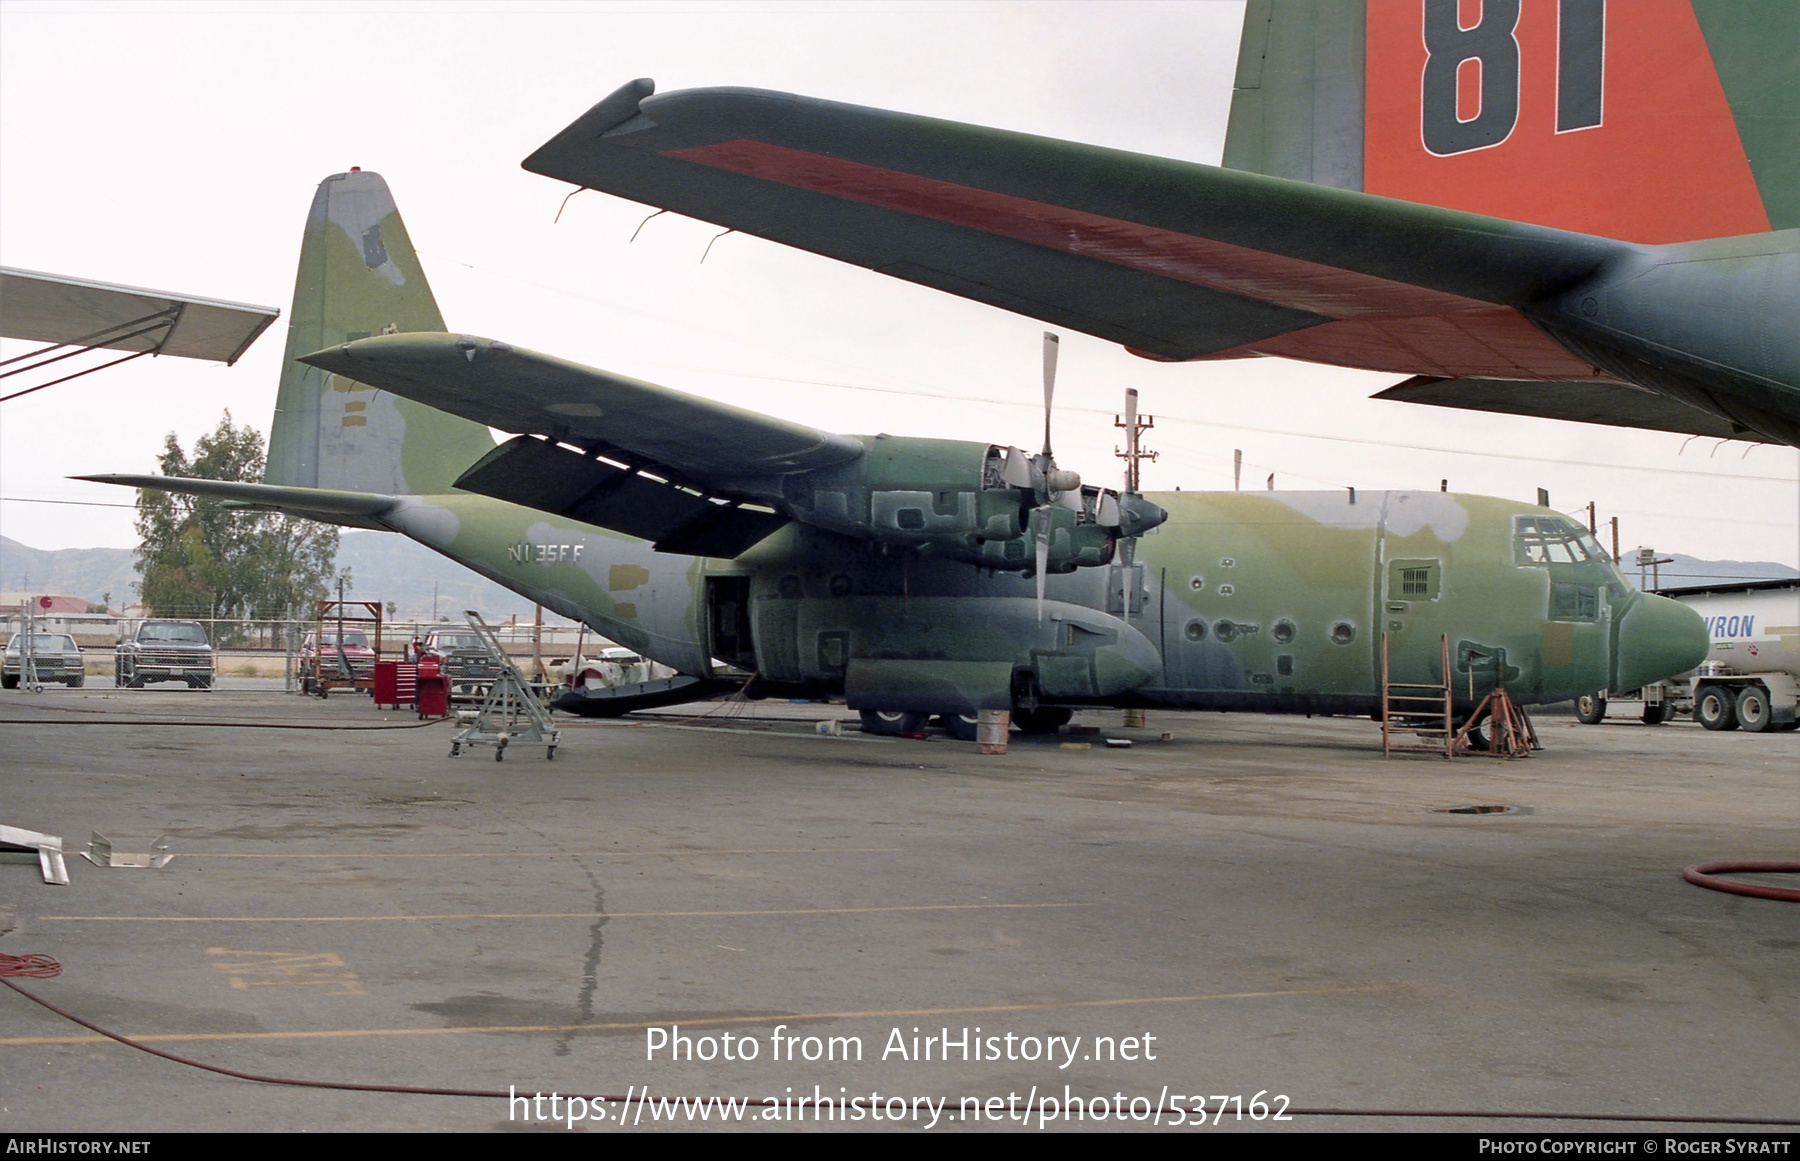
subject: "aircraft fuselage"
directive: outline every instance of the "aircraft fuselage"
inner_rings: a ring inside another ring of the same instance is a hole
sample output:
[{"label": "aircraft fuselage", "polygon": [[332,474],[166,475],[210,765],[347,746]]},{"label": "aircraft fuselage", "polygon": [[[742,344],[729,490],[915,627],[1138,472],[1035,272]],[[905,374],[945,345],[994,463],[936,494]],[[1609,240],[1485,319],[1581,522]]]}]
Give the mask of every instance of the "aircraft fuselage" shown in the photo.
[{"label": "aircraft fuselage", "polygon": [[1521,703],[1556,702],[1595,689],[1630,687],[1691,665],[1707,645],[1702,621],[1678,604],[1631,591],[1585,532],[1548,509],[1490,498],[1430,492],[1158,493],[1145,497],[1169,511],[1168,522],[1137,540],[1134,558],[1051,576],[1041,619],[1033,579],[791,524],[733,561],[660,553],[644,541],[500,501],[460,493],[407,498],[381,522],[685,675],[711,676],[718,660],[755,673],[763,691],[845,696],[852,708],[958,714],[1034,701],[1066,705],[1159,705],[1275,712],[1366,713],[1378,708],[1382,637],[1387,634],[1392,681],[1442,681],[1441,638],[1448,636],[1455,701],[1466,711],[1500,676]]}]

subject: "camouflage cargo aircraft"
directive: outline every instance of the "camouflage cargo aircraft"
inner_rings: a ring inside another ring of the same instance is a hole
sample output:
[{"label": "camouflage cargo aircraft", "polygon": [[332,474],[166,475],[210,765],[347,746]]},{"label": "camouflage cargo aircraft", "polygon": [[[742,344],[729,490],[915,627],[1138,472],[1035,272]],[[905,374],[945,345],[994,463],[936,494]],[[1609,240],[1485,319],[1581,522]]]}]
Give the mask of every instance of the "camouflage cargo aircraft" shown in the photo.
[{"label": "camouflage cargo aircraft", "polygon": [[[968,737],[980,708],[1010,709],[1025,729],[1054,729],[1077,706],[1178,706],[1280,712],[1369,713],[1379,705],[1379,645],[1388,637],[1395,681],[1442,681],[1440,634],[1449,636],[1458,713],[1466,714],[1499,678],[1526,704],[1640,685],[1694,666],[1709,647],[1702,619],[1678,603],[1632,592],[1588,532],[1545,507],[1450,493],[1120,493],[1085,485],[1050,456],[975,441],[830,434],[476,337],[448,333],[385,184],[376,174],[351,171],[321,183],[307,225],[264,484],[114,474],[85,479],[208,496],[345,525],[397,531],[680,672],[677,680],[589,699],[585,712],[613,713],[712,693],[728,666],[756,674],[752,692],[843,696],[873,731],[914,730],[931,714]],[[1056,345],[1046,342],[1046,405]],[[521,434],[496,447],[488,426]]]},{"label": "camouflage cargo aircraft", "polygon": [[719,87],[655,95],[652,81],[633,81],[599,103],[525,160],[528,170],[767,238],[1117,342],[1148,358],[1171,361],[1276,356],[1411,375],[1378,398],[1800,445],[1800,6],[1789,0],[1379,0],[1248,0],[1222,168],[771,92]]}]

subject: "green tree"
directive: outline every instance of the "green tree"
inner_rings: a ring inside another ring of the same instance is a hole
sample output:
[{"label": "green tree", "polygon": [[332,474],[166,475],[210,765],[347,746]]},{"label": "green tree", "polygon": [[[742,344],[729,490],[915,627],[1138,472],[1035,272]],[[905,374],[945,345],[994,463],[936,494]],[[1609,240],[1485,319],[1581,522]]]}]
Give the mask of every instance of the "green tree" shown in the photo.
[{"label": "green tree", "polygon": [[[220,617],[273,616],[327,595],[340,536],[337,527],[211,499],[144,489],[138,491],[136,526],[141,539],[136,567],[141,576],[140,599],[157,616],[194,616],[213,611]],[[157,463],[163,475],[242,482],[260,482],[266,460],[262,435],[252,427],[234,425],[228,410],[214,431],[196,439],[191,458],[171,431]]]}]

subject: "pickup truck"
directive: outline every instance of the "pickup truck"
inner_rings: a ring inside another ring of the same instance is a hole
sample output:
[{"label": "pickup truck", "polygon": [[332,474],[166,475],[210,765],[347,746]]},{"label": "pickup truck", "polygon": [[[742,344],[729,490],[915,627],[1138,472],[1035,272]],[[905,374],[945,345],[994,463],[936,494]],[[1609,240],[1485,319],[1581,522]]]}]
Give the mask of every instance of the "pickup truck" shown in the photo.
[{"label": "pickup truck", "polygon": [[215,654],[203,626],[194,620],[144,620],[117,644],[115,654],[115,685],[130,688],[142,688],[150,682],[180,681],[195,689],[212,689],[216,667]]}]

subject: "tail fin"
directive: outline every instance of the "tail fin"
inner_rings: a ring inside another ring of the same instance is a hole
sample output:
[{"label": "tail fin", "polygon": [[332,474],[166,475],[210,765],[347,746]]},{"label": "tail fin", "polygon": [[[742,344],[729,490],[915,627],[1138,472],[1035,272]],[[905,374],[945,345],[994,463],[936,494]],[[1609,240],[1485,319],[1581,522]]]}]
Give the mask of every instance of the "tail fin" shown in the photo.
[{"label": "tail fin", "polygon": [[385,182],[375,173],[355,170],[325,178],[314,198],[305,229],[265,477],[268,484],[396,495],[446,493],[460,473],[494,448],[494,440],[485,426],[299,363],[297,357],[343,342],[381,333],[445,330],[445,325]]},{"label": "tail fin", "polygon": [[1800,50],[1800,7],[1783,0],[1486,0],[1477,5],[1453,0],[1249,0],[1223,164],[1236,168],[1636,242],[1674,242],[1800,227],[1800,78],[1792,64]]}]

